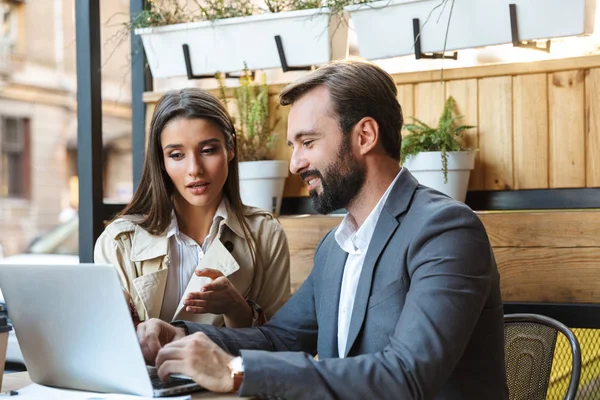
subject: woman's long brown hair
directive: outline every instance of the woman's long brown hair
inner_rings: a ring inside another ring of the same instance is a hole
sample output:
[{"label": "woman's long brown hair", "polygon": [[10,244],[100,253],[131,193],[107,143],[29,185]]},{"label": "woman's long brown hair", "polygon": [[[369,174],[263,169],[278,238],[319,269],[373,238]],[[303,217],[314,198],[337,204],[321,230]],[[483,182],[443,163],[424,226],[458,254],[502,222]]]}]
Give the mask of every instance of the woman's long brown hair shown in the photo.
[{"label": "woman's long brown hair", "polygon": [[249,226],[244,215],[244,207],[241,199],[239,185],[239,172],[235,130],[233,122],[225,107],[215,96],[204,90],[196,88],[187,88],[180,90],[166,92],[158,102],[154,111],[151,122],[149,140],[140,183],[131,201],[127,206],[116,218],[127,215],[140,215],[144,218],[137,224],[152,234],[157,235],[163,234],[170,225],[173,206],[173,196],[175,188],[165,169],[161,139],[161,135],[166,125],[171,121],[177,118],[210,120],[220,128],[224,136],[227,150],[234,150],[234,157],[229,163],[229,171],[223,188],[223,192],[229,202],[230,208],[241,223],[246,241],[250,249],[253,261],[256,262],[257,248],[256,240],[250,231]]}]

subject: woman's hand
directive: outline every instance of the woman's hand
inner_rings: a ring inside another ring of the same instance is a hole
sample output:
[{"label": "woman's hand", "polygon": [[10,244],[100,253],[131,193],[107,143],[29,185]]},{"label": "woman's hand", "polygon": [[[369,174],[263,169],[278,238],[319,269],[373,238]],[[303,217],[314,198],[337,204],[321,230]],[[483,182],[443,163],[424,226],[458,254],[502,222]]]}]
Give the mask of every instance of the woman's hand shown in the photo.
[{"label": "woman's hand", "polygon": [[224,316],[226,326],[238,328],[241,327],[248,327],[252,326],[253,311],[244,298],[226,277],[219,270],[205,268],[194,272],[197,276],[210,278],[212,281],[203,287],[200,292],[193,292],[188,294],[183,303],[186,307],[186,311],[200,314],[204,313],[221,314]]}]

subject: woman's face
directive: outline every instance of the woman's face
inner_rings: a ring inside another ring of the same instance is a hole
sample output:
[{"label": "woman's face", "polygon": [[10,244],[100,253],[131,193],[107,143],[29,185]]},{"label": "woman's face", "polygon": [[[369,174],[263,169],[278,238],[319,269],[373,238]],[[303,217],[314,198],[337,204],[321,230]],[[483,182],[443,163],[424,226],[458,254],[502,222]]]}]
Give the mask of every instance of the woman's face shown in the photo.
[{"label": "woman's face", "polygon": [[228,175],[228,163],[234,158],[234,152],[226,148],[224,134],[218,126],[209,120],[205,119],[192,119],[178,118],[169,122],[162,131],[161,140],[165,169],[181,199],[195,207],[217,207],[221,200],[223,188]]}]

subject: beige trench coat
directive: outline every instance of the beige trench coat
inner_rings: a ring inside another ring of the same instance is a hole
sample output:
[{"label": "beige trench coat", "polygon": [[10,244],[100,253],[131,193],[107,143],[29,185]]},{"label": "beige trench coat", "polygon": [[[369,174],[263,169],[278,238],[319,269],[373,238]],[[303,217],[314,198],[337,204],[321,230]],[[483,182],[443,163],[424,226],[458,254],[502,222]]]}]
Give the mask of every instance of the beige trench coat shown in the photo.
[{"label": "beige trench coat", "polygon": [[[288,300],[290,293],[289,251],[286,236],[280,224],[270,213],[256,208],[245,207],[245,217],[257,242],[257,255],[256,266],[253,265],[250,250],[243,236],[242,226],[233,213],[228,208],[228,217],[221,221],[219,240],[224,243],[231,242],[230,248],[233,244],[232,255],[241,268],[227,278],[247,300],[252,300],[262,307],[268,319]],[[112,264],[117,268],[123,288],[130,294],[142,321],[151,318],[159,318],[163,301],[170,262],[169,238],[164,234],[159,236],[151,234],[135,223],[142,218],[138,216],[125,216],[110,223],[95,244],[94,261],[99,264]],[[222,315],[204,314],[195,314],[195,322],[219,325],[225,324]]]}]

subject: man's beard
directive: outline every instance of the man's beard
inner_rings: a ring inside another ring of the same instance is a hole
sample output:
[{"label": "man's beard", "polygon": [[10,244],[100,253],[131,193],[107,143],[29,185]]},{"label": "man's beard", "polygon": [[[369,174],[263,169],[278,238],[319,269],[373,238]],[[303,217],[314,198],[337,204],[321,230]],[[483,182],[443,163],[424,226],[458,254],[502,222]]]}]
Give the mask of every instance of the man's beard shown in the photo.
[{"label": "man's beard", "polygon": [[317,176],[320,180],[322,190],[320,194],[315,190],[311,190],[309,193],[311,197],[313,208],[320,214],[327,214],[339,209],[347,207],[350,203],[358,194],[363,185],[365,178],[365,170],[356,159],[351,152],[348,145],[342,145],[338,153],[336,158],[330,165],[326,167],[324,177],[319,170],[304,171],[301,175],[302,179],[309,176]]}]

